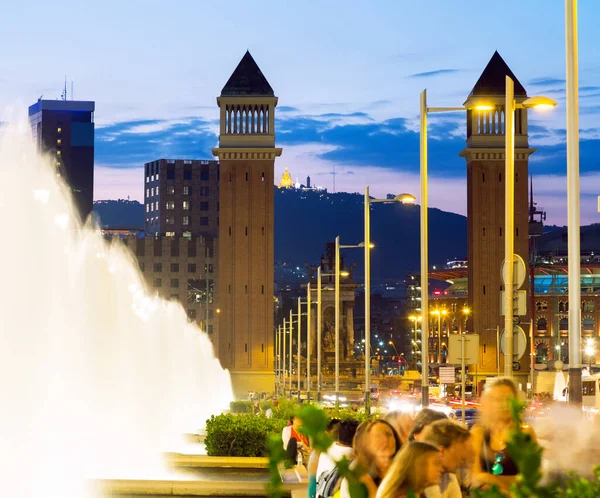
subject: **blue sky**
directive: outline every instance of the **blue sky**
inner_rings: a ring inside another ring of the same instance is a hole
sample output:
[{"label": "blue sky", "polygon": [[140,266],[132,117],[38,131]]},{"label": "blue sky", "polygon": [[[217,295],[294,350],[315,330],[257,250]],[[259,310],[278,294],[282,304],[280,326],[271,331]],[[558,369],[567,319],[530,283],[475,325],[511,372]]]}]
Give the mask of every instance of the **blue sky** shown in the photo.
[{"label": "blue sky", "polygon": [[[0,67],[0,107],[24,108],[39,97],[59,98],[65,76],[74,82],[74,98],[96,100],[97,146],[96,198],[143,197],[142,163],[161,157],[208,158],[216,140],[218,112],[215,98],[247,48],[251,52],[279,97],[277,141],[285,150],[275,167],[278,176],[286,166],[302,182],[309,173],[315,183],[331,188],[335,168],[336,190],[361,191],[367,183],[377,196],[393,191],[418,191],[418,107],[420,90],[427,87],[430,106],[461,105],[494,51],[498,50],[530,94],[546,94],[559,100],[559,108],[547,114],[530,116],[530,145],[538,149],[530,163],[539,204],[547,209],[549,223],[566,223],[566,186],[564,80],[564,2],[541,0],[491,2],[474,0],[301,2],[179,0],[171,2],[144,0],[90,2],[29,0],[22,2],[4,2],[0,9],[2,19]],[[599,221],[596,198],[600,191],[600,63],[597,53],[600,37],[596,24],[600,16],[600,4],[591,0],[579,1],[581,116],[582,224]],[[456,114],[430,119],[431,205],[464,214],[466,210],[465,162],[457,156],[464,146],[464,115]]]}]

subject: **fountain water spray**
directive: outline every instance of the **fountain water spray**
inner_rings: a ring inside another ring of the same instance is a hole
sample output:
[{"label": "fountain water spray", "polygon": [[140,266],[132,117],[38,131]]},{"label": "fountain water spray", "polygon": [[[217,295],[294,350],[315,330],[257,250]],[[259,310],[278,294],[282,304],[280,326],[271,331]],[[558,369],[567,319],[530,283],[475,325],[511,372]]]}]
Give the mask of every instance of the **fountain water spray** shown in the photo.
[{"label": "fountain water spray", "polygon": [[160,478],[163,451],[171,450],[182,433],[197,431],[210,415],[226,407],[233,396],[228,372],[220,367],[209,338],[190,322],[180,305],[154,296],[147,290],[134,258],[121,243],[110,244],[91,226],[81,227],[67,190],[57,177],[49,161],[37,155],[26,123],[2,128],[0,138],[0,223],[3,233],[0,245],[0,261],[3,270],[0,297],[0,441],[3,496],[26,498],[37,496],[75,498],[88,497],[87,478]]}]

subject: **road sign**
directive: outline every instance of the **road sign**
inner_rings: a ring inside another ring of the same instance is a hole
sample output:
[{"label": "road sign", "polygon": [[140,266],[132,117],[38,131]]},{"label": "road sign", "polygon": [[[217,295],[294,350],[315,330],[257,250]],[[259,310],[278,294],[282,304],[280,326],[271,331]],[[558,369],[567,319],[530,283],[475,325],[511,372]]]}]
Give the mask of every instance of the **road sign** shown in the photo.
[{"label": "road sign", "polygon": [[[523,316],[527,314],[527,290],[519,290],[514,292],[513,297],[513,314]],[[505,291],[500,291],[500,312],[501,316],[505,316],[506,300],[505,295]]]},{"label": "road sign", "polygon": [[[513,352],[515,360],[520,360],[526,352],[527,346],[527,337],[523,329],[519,326],[514,326],[513,331]],[[501,334],[500,341],[500,345],[502,353],[506,355],[506,339],[505,328]]]},{"label": "road sign", "polygon": [[450,334],[448,344],[448,357],[447,362],[451,364],[457,364],[461,363],[461,342],[465,340],[465,363],[468,365],[477,363],[479,355],[479,336],[476,334]]},{"label": "road sign", "polygon": [[[526,266],[524,261],[522,257],[514,253],[513,258],[513,284],[518,288],[522,286],[527,276],[526,273]],[[504,260],[501,268],[502,282],[506,284],[507,275],[508,271],[507,260]]]},{"label": "road sign", "polygon": [[452,384],[456,383],[455,368],[452,366],[439,367],[439,378],[441,384]]}]

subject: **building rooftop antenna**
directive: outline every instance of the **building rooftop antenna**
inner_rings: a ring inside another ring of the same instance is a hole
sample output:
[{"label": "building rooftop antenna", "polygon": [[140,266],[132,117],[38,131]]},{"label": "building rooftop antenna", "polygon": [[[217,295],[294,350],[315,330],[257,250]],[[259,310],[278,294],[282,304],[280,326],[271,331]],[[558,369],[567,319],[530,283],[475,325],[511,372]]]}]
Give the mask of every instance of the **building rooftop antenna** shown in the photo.
[{"label": "building rooftop antenna", "polygon": [[67,99],[67,78],[65,74],[65,78],[63,91],[61,95],[61,100],[66,101]]}]

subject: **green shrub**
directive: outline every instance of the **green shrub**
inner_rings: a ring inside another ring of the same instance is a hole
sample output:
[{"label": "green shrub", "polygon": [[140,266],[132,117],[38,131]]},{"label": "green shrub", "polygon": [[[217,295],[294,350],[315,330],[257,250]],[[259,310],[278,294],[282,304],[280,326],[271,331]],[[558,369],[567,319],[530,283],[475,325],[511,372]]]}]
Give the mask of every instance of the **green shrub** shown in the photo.
[{"label": "green shrub", "polygon": [[269,435],[273,433],[280,433],[288,421],[276,418],[269,419],[265,417],[248,414],[222,414],[224,415],[212,416],[206,423],[206,432],[205,445],[208,456],[229,456],[260,457],[267,456],[267,440]]},{"label": "green shrub", "polygon": [[253,402],[247,400],[239,400],[237,401],[232,401],[230,404],[230,412],[235,414],[244,413],[252,413]]}]

